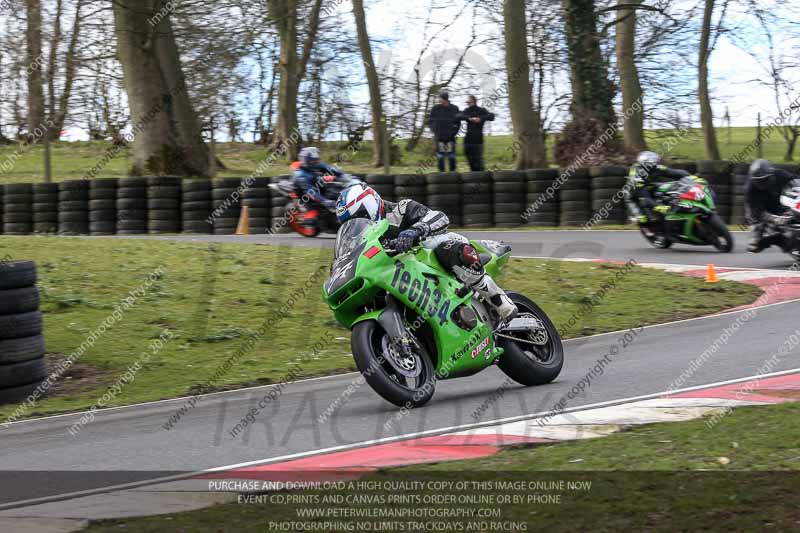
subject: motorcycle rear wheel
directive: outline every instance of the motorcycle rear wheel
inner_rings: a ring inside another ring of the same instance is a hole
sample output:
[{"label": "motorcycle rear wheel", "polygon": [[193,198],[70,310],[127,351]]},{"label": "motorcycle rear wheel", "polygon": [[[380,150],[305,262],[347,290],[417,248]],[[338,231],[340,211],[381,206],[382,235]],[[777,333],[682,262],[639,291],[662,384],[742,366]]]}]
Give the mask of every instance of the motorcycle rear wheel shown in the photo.
[{"label": "motorcycle rear wheel", "polygon": [[403,376],[385,359],[392,356],[384,351],[386,333],[376,321],[368,320],[353,327],[351,339],[351,349],[358,369],[372,389],[383,398],[393,404],[402,407],[419,407],[427,403],[433,397],[436,382],[434,366],[422,342],[418,340],[419,352],[415,353],[416,365],[420,365],[418,376],[413,378]]},{"label": "motorcycle rear wheel", "polygon": [[660,235],[651,229],[645,226],[639,226],[640,231],[646,240],[653,246],[658,249],[667,249],[671,247],[673,243],[671,239],[663,235]]},{"label": "motorcycle rear wheel", "polygon": [[[507,338],[498,337],[498,345],[505,350],[498,363],[499,368],[508,376],[515,381],[526,386],[542,385],[551,382],[557,378],[563,366],[564,359],[563,344],[557,329],[543,310],[531,300],[523,295],[509,291],[507,294],[516,305],[520,315],[531,314],[540,320],[544,326],[548,337],[546,344],[541,346],[523,342],[517,342]],[[521,336],[525,333],[515,333],[511,336]]]},{"label": "motorcycle rear wheel", "polygon": [[318,236],[320,232],[320,228],[318,223],[314,224],[309,224],[305,223],[300,219],[304,216],[302,211],[299,210],[294,202],[289,202],[285,208],[285,215],[290,227],[297,233],[305,237],[313,238]]}]

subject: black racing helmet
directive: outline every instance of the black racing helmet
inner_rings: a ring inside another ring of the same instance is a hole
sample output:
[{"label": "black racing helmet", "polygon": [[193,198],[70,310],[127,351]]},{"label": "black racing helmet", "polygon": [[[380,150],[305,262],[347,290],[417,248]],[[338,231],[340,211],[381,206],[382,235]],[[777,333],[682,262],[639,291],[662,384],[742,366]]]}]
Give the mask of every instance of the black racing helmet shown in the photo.
[{"label": "black racing helmet", "polygon": [[766,190],[771,182],[774,174],[774,166],[767,159],[756,159],[751,165],[749,171],[750,181],[755,188],[761,190]]}]

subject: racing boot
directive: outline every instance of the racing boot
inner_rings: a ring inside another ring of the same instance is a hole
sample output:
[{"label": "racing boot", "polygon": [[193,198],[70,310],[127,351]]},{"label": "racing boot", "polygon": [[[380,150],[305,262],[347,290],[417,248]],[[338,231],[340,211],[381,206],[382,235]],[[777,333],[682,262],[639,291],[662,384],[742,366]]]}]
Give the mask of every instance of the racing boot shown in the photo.
[{"label": "racing boot", "polygon": [[515,317],[518,311],[517,307],[501,288],[499,288],[491,277],[485,274],[470,288],[475,290],[480,296],[492,305],[504,321],[509,321]]},{"label": "racing boot", "polygon": [[768,245],[765,241],[764,236],[764,232],[765,228],[763,223],[753,226],[751,238],[748,244],[748,252],[753,253],[759,253],[768,247]]}]

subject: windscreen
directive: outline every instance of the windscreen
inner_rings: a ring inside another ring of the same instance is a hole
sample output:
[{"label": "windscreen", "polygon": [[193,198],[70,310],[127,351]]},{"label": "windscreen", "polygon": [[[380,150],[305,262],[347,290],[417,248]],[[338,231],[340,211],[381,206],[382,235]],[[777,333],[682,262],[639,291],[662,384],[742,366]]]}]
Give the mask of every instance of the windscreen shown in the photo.
[{"label": "windscreen", "polygon": [[362,237],[371,224],[367,219],[359,218],[347,221],[338,231],[335,247],[335,259],[348,255],[361,241]]}]

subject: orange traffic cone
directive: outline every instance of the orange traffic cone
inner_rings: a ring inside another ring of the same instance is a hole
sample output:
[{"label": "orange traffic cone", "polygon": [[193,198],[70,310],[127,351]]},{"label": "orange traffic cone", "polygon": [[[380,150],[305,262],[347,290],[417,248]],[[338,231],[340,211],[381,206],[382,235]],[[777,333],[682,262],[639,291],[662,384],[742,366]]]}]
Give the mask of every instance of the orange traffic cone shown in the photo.
[{"label": "orange traffic cone", "polygon": [[705,281],[708,283],[715,283],[719,281],[713,264],[708,264],[707,267],[707,273]]},{"label": "orange traffic cone", "polygon": [[249,206],[242,206],[239,220],[236,231],[235,235],[250,235],[249,210]]}]

